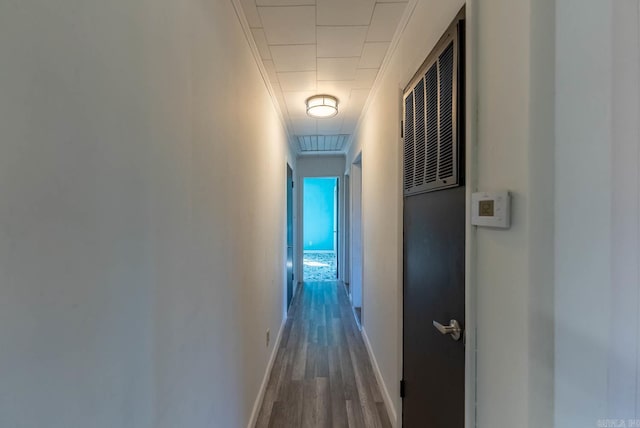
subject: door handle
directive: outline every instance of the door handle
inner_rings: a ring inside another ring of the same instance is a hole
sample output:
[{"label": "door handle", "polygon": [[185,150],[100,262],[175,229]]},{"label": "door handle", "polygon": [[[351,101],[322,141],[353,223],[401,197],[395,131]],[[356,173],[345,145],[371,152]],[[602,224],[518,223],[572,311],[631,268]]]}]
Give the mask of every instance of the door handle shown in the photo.
[{"label": "door handle", "polygon": [[452,319],[448,326],[443,325],[436,321],[432,321],[434,326],[441,334],[446,335],[450,335],[452,339],[456,341],[460,339],[462,335],[463,330],[461,329],[460,325],[456,319]]}]

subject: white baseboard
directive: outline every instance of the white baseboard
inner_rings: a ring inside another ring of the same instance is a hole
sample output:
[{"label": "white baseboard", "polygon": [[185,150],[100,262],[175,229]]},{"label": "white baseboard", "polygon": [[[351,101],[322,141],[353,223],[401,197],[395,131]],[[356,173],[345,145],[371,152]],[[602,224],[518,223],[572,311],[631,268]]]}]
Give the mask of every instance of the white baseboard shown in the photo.
[{"label": "white baseboard", "polygon": [[260,411],[266,390],[270,376],[279,348],[287,318],[285,317],[281,325],[271,354],[269,360],[256,400],[254,404],[247,428],[254,428]]},{"label": "white baseboard", "polygon": [[389,390],[382,377],[379,366],[376,359],[364,327],[362,327],[361,331],[363,339],[371,361],[376,379],[382,394],[386,409],[390,419],[391,425],[395,428],[399,427],[398,419],[393,402],[389,393]]}]

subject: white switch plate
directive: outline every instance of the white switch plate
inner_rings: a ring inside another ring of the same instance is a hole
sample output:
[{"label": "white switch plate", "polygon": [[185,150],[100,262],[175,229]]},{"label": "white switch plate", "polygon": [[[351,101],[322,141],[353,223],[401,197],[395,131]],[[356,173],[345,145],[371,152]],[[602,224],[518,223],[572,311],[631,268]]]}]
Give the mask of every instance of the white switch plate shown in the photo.
[{"label": "white switch plate", "polygon": [[510,228],[510,193],[507,191],[499,191],[495,192],[481,192],[473,193],[471,198],[472,208],[472,225],[506,229]]}]

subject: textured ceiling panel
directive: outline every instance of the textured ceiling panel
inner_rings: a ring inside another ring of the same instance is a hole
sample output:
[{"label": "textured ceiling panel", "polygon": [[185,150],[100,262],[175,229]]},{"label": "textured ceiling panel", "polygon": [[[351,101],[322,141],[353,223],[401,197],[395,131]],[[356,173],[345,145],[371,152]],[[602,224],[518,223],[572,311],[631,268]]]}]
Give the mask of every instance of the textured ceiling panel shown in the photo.
[{"label": "textured ceiling panel", "polygon": [[388,42],[368,42],[364,44],[362,53],[358,67],[361,68],[379,68],[381,65],[390,43]]},{"label": "textured ceiling panel", "polygon": [[316,70],[316,44],[310,45],[290,45],[270,46],[270,50],[275,67],[277,72],[304,71],[312,71]]},{"label": "textured ceiling panel", "polygon": [[339,102],[339,108],[342,115],[346,110],[350,96],[353,85],[353,81],[317,81],[317,91],[320,93],[327,93],[332,95],[338,98]]},{"label": "textured ceiling panel", "polygon": [[366,40],[370,42],[387,42],[391,41],[405,8],[405,4],[401,3],[377,3],[375,7],[374,12]]},{"label": "textured ceiling panel", "polygon": [[292,6],[290,7],[257,7],[262,21],[267,40],[270,45],[297,44],[316,44],[315,6]]},{"label": "textured ceiling panel", "polygon": [[305,100],[315,94],[315,91],[297,91],[293,92],[284,92],[284,96],[286,103],[287,112],[292,119],[310,119],[306,114],[306,107]]},{"label": "textured ceiling panel", "polygon": [[368,26],[338,26],[334,27],[318,27],[317,32],[317,57],[322,58],[349,57],[359,57],[362,53],[368,30]]},{"label": "textured ceiling panel", "polygon": [[318,80],[340,81],[354,80],[356,74],[359,58],[317,58]]},{"label": "textured ceiling panel", "polygon": [[375,4],[375,0],[317,0],[317,24],[320,25],[369,25]]},{"label": "textured ceiling panel", "polygon": [[316,71],[305,71],[301,72],[292,72],[278,73],[278,79],[282,90],[287,92],[306,91],[315,91],[317,86]]},{"label": "textured ceiling panel", "polygon": [[340,133],[344,119],[342,116],[337,116],[332,118],[319,120],[317,122],[317,130],[318,134],[332,135]]},{"label": "textured ceiling panel", "polygon": [[378,69],[357,69],[354,81],[353,88],[356,89],[367,89],[372,87],[376,77],[378,73]]}]

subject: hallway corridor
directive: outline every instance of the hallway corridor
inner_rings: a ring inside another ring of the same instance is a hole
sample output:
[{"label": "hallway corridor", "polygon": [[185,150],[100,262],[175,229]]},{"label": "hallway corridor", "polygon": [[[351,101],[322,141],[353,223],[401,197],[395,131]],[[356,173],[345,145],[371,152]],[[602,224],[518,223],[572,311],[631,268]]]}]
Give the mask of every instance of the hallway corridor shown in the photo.
[{"label": "hallway corridor", "polygon": [[278,352],[270,377],[256,426],[258,428],[341,427],[358,428],[386,428],[391,426],[364,343],[355,323],[345,290],[341,282],[309,282],[299,287],[292,304]]}]

